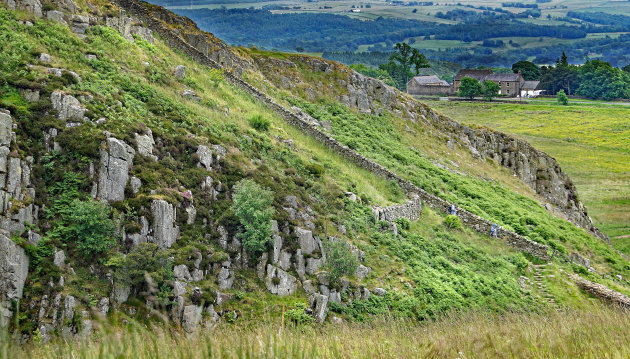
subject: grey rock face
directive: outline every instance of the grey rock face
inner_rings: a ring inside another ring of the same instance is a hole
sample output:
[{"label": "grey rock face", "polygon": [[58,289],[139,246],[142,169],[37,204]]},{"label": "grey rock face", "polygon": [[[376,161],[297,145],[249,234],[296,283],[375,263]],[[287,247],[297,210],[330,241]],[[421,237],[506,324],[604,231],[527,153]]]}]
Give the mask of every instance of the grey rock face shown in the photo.
[{"label": "grey rock face", "polygon": [[574,262],[587,268],[591,268],[591,264],[589,259],[583,256],[578,253],[571,253],[569,257]]},{"label": "grey rock face", "polygon": [[217,162],[220,162],[225,159],[225,158],[227,154],[227,149],[224,147],[220,145],[212,145],[212,148],[215,154],[216,154],[216,158]]},{"label": "grey rock face", "polygon": [[182,97],[183,97],[190,100],[197,101],[197,102],[202,100],[201,99],[193,90],[187,89],[182,92]]},{"label": "grey rock face", "polygon": [[197,328],[201,320],[202,316],[202,307],[195,305],[189,305],[184,307],[182,318],[182,328],[188,333],[193,333]]},{"label": "grey rock face", "polygon": [[298,227],[295,230],[302,253],[306,255],[311,255],[316,251],[320,250],[318,243],[315,240],[310,230],[306,230]]},{"label": "grey rock face", "polygon": [[66,260],[65,252],[62,250],[56,250],[54,254],[54,259],[53,261],[54,265],[60,268],[63,268],[65,265],[65,258]]},{"label": "grey rock face", "polygon": [[183,264],[182,264],[180,265],[175,266],[173,270],[174,272],[175,279],[186,282],[192,281],[192,277],[189,271],[187,266]]},{"label": "grey rock face", "polygon": [[19,299],[22,297],[24,285],[28,272],[29,260],[23,249],[16,244],[8,236],[8,232],[0,233],[0,303],[9,300]]},{"label": "grey rock face", "polygon": [[176,78],[182,80],[180,79],[184,79],[186,75],[186,66],[182,65],[179,65],[175,67],[174,73]]},{"label": "grey rock face", "polygon": [[153,225],[154,241],[161,249],[170,248],[175,241],[176,241],[179,234],[179,227],[174,225],[176,217],[176,208],[171,204],[164,200],[154,200],[151,204],[151,209],[153,217]]},{"label": "grey rock face", "polygon": [[306,259],[306,266],[305,270],[307,274],[312,275],[313,275],[317,272],[318,272],[325,262],[326,261],[322,258],[313,258],[311,257]]},{"label": "grey rock face", "polygon": [[134,39],[131,33],[131,29],[134,22],[132,18],[124,16],[120,17],[110,17],[106,18],[106,26],[112,28],[116,30],[120,33],[122,37],[129,41],[133,42]]},{"label": "grey rock face", "polygon": [[70,18],[70,29],[75,33],[83,35],[89,27],[89,18],[88,16],[78,15],[72,15]]},{"label": "grey rock face", "polygon": [[208,147],[203,145],[199,145],[197,150],[197,154],[199,158],[199,164],[205,168],[209,171],[213,170],[212,169],[212,165],[213,161],[212,152]]},{"label": "grey rock face", "polygon": [[173,290],[173,295],[176,297],[183,296],[187,293],[186,284],[185,282],[177,281],[178,280],[174,281]]},{"label": "grey rock face", "polygon": [[359,279],[363,279],[371,272],[371,268],[367,267],[363,265],[359,265],[356,270],[355,272],[355,276]]},{"label": "grey rock face", "polygon": [[131,188],[134,195],[138,193],[142,185],[142,183],[140,179],[134,176],[132,178],[131,176],[130,182]]},{"label": "grey rock face", "polygon": [[115,302],[119,304],[121,304],[127,301],[131,293],[131,289],[130,286],[126,285],[119,285],[115,284],[113,288],[113,297]]},{"label": "grey rock face", "polygon": [[65,95],[60,91],[54,91],[51,95],[51,102],[54,109],[58,112],[58,118],[61,120],[65,120],[82,121],[85,113],[87,109],[81,106],[80,102],[74,97],[70,95]]},{"label": "grey rock face", "polygon": [[67,23],[64,19],[64,13],[60,11],[55,10],[51,10],[46,13],[47,19],[56,22],[66,25],[67,25]]},{"label": "grey rock face", "polygon": [[230,289],[234,282],[235,276],[234,278],[234,273],[230,269],[231,265],[232,264],[228,261],[222,263],[222,266],[217,278],[218,283],[221,290]]},{"label": "grey rock face", "polygon": [[135,134],[135,138],[137,146],[138,151],[141,155],[149,157],[157,161],[157,157],[153,153],[153,147],[155,143],[152,132],[149,128],[146,134],[144,135]]},{"label": "grey rock face", "polygon": [[382,288],[377,288],[379,287],[375,288],[374,287],[373,293],[378,296],[382,296],[386,294],[386,290]]},{"label": "grey rock face", "polygon": [[21,10],[27,12],[33,13],[37,18],[42,17],[42,6],[40,0],[3,0],[4,3],[7,3],[9,10]]},{"label": "grey rock face", "polygon": [[131,29],[131,34],[136,36],[152,44],[154,43],[154,39],[153,32],[149,29],[145,27],[141,26],[132,26]]},{"label": "grey rock face", "polygon": [[285,202],[290,208],[297,209],[298,207],[297,199],[296,196],[286,196],[285,198]]},{"label": "grey rock face", "polygon": [[293,294],[297,290],[298,286],[297,279],[285,271],[270,264],[267,264],[267,276],[265,282],[267,289],[273,294],[275,294],[281,297],[287,296]]},{"label": "grey rock face", "polygon": [[101,165],[99,169],[98,196],[102,199],[109,201],[119,201],[124,199],[124,192],[128,179],[128,172],[133,162],[133,158],[135,154],[135,150],[123,141],[111,137],[107,139],[108,152],[102,147],[100,153]]},{"label": "grey rock face", "polygon": [[316,320],[321,323],[325,321],[328,311],[328,306],[327,308],[328,301],[328,297],[324,295],[320,294],[313,294],[308,298],[311,303],[311,308],[313,312],[313,315]]}]

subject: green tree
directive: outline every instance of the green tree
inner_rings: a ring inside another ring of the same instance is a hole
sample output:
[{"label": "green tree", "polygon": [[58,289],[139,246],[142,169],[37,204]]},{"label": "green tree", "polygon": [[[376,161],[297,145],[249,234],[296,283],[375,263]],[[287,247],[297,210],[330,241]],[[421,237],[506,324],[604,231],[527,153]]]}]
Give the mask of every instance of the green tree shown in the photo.
[{"label": "green tree", "polygon": [[484,80],[483,85],[482,95],[484,99],[490,101],[499,94],[500,87],[496,82],[492,81],[485,81]]},{"label": "green tree", "polygon": [[579,87],[576,91],[577,95],[588,97],[588,98],[609,100],[617,98],[626,98],[630,97],[630,75],[623,71],[610,65],[608,62],[597,60],[587,61],[584,65],[580,67]]},{"label": "green tree", "polygon": [[345,275],[352,275],[356,270],[358,266],[358,259],[351,253],[350,249],[346,243],[338,240],[326,239],[323,243],[326,256],[326,268],[328,272],[330,283],[334,285],[338,285],[341,278]]},{"label": "green tree", "polygon": [[565,90],[559,90],[557,94],[557,102],[563,105],[567,105],[568,103],[568,98],[564,91]]},{"label": "green tree", "polygon": [[233,196],[233,203],[232,208],[242,227],[242,231],[238,235],[243,242],[244,247],[250,255],[257,257],[268,248],[270,243],[271,227],[271,221],[274,211],[272,206],[273,196],[271,191],[264,189],[251,179],[245,179],[236,184]]},{"label": "green tree", "polygon": [[404,78],[403,80],[405,85],[409,79],[414,74],[410,71],[414,68],[416,76],[419,73],[420,69],[431,67],[425,56],[416,49],[411,47],[408,43],[395,43],[394,47],[396,51],[390,56],[390,64],[394,64],[400,68]]},{"label": "green tree", "polygon": [[75,242],[79,251],[86,256],[97,256],[105,253],[115,245],[116,241],[114,234],[116,230],[115,223],[109,217],[110,210],[108,206],[99,202],[93,201],[81,201],[77,199],[70,203],[68,211],[63,214],[60,225],[56,229],[55,234],[67,243]]},{"label": "green tree", "polygon": [[537,65],[532,62],[528,61],[518,61],[512,65],[512,72],[517,73],[520,71],[524,79],[529,81],[534,80],[539,80],[541,75],[541,70]]},{"label": "green tree", "polygon": [[462,78],[458,93],[458,96],[462,97],[466,97],[472,99],[476,96],[481,95],[483,89],[481,83],[477,79],[466,77]]}]

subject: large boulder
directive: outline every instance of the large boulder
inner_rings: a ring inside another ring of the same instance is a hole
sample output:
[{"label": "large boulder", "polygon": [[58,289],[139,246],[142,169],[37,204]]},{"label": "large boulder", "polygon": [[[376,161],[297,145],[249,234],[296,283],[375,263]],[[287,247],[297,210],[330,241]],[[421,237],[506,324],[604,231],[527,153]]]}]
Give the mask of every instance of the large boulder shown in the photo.
[{"label": "large boulder", "polygon": [[42,3],[38,0],[3,0],[4,4],[5,2],[11,10],[21,10],[27,12],[33,13],[37,17],[43,17],[42,8]]},{"label": "large boulder", "polygon": [[153,149],[155,142],[151,130],[147,128],[147,133],[143,135],[135,134],[135,139],[138,151],[138,153],[144,156],[149,157],[157,161],[157,156],[153,155]]},{"label": "large boulder", "polygon": [[101,163],[99,171],[98,196],[102,199],[109,201],[120,201],[124,199],[125,189],[129,177],[128,172],[133,163],[133,158],[135,154],[135,150],[123,141],[110,137],[107,140],[108,151],[101,147],[100,155]]},{"label": "large boulder", "polygon": [[182,328],[185,332],[189,333],[193,333],[197,328],[202,318],[202,312],[203,308],[201,306],[193,305],[189,305],[184,307],[182,318]]},{"label": "large boulder", "polygon": [[198,157],[199,161],[199,165],[205,167],[208,171],[212,170],[212,166],[213,160],[212,150],[208,147],[203,145],[199,145],[196,153]]},{"label": "large boulder", "polygon": [[53,109],[57,111],[59,120],[83,121],[84,115],[87,109],[83,107],[79,101],[74,96],[70,95],[66,95],[59,91],[54,91],[51,95],[51,101]]},{"label": "large boulder", "polygon": [[304,229],[297,227],[295,231],[298,241],[301,250],[304,255],[310,255],[320,250],[318,243],[314,238],[312,234],[312,231]]},{"label": "large boulder", "polygon": [[164,200],[154,200],[151,204],[151,209],[153,217],[153,239],[158,246],[163,249],[170,248],[175,241],[176,241],[179,234],[179,227],[174,225],[176,217],[176,207]]},{"label": "large boulder", "polygon": [[29,260],[23,248],[19,247],[16,243],[11,240],[7,231],[0,234],[0,302],[8,301],[21,298],[23,293],[24,284],[28,273]]},{"label": "large boulder", "polygon": [[292,295],[296,291],[298,287],[298,283],[297,279],[285,271],[270,264],[267,264],[267,276],[265,282],[267,289],[273,294],[275,294],[281,297]]}]

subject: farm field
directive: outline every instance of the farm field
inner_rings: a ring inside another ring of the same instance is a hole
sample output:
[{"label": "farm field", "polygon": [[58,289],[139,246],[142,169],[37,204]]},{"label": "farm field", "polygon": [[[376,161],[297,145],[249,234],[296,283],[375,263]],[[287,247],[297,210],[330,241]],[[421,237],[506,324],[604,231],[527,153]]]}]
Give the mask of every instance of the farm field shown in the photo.
[{"label": "farm field", "polygon": [[627,106],[619,105],[605,105],[595,101],[567,106],[560,106],[552,102],[543,101],[527,104],[470,103],[427,101],[429,105],[458,121],[471,125],[485,126],[516,135],[556,158],[564,170],[568,172],[577,187],[582,200],[588,208],[590,215],[601,229],[608,234],[616,248],[630,254],[630,161],[630,120]]}]

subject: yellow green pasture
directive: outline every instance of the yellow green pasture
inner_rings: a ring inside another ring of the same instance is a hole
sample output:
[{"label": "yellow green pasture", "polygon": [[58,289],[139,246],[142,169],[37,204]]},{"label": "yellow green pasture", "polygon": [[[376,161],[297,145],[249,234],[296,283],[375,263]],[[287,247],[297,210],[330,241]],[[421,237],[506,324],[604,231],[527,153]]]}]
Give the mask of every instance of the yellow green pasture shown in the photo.
[{"label": "yellow green pasture", "polygon": [[526,104],[471,103],[429,101],[429,105],[446,115],[465,124],[490,127],[504,132],[513,134],[528,141],[557,159],[564,171],[568,173],[577,187],[581,199],[587,207],[589,214],[600,228],[610,236],[617,248],[630,254],[630,190],[630,106],[616,105],[608,105],[598,102],[592,102],[563,106],[544,101]]}]

